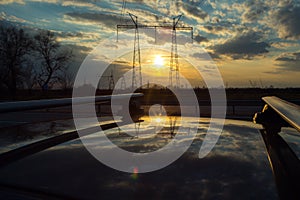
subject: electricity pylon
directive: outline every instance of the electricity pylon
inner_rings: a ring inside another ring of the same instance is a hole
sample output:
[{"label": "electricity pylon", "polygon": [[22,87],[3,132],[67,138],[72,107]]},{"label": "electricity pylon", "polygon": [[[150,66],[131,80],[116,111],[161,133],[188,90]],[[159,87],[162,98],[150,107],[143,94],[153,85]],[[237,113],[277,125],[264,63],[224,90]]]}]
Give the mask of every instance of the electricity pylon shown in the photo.
[{"label": "electricity pylon", "polygon": [[109,77],[109,90],[113,90],[115,86],[113,72],[113,70],[111,70],[111,75]]},{"label": "electricity pylon", "polygon": [[[176,31],[176,27],[182,15],[180,15],[178,16],[173,18],[172,38],[171,54],[170,61],[169,81],[170,88],[171,87],[176,87],[176,88],[180,87],[179,70],[179,64],[178,57],[177,44]],[[173,72],[175,72],[175,86],[173,84]]]},{"label": "electricity pylon", "polygon": [[129,14],[135,26],[135,30],[134,45],[133,59],[132,72],[132,88],[140,87],[142,86],[142,82],[141,63],[141,58],[139,41],[139,37],[138,22],[138,17],[130,13]]},{"label": "electricity pylon", "polygon": [[[157,28],[167,29],[171,29],[172,31],[172,42],[171,53],[170,66],[169,79],[169,83],[171,87],[179,87],[180,85],[179,73],[180,69],[178,58],[177,45],[176,31],[181,30],[186,31],[190,31],[191,35],[191,39],[193,40],[193,27],[185,26],[178,26],[178,23],[182,15],[173,18],[173,24],[171,25],[152,25],[138,24],[138,20],[137,22],[138,17],[130,13],[129,14],[134,24],[121,24],[117,25],[117,42],[118,40],[119,29],[135,29],[134,49],[133,58],[133,64],[132,87],[136,86],[141,86],[142,82],[141,67],[141,56],[139,42],[139,28],[150,29],[154,29],[155,31],[155,42],[156,40],[156,32]],[[175,77],[176,83],[174,86],[173,82],[173,78],[175,72]],[[138,85],[138,79],[140,84],[141,85]]]}]

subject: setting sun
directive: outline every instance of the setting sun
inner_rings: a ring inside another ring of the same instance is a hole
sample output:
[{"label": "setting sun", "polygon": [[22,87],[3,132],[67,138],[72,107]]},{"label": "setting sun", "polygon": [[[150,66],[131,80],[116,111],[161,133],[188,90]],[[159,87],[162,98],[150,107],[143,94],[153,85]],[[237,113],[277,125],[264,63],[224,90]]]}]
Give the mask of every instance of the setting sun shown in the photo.
[{"label": "setting sun", "polygon": [[157,117],[154,119],[156,123],[160,123],[164,122],[164,119],[161,117]]},{"label": "setting sun", "polygon": [[164,63],[164,60],[160,55],[156,55],[154,60],[154,64],[156,68],[160,68],[163,67]]}]

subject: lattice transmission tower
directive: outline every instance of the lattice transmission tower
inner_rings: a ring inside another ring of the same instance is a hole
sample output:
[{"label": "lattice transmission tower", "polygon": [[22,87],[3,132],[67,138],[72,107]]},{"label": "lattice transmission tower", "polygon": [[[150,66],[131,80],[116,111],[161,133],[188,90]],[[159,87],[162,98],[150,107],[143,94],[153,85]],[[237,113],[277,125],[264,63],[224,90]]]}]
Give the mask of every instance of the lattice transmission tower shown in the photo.
[{"label": "lattice transmission tower", "polygon": [[138,17],[130,13],[129,14],[135,26],[134,46],[133,56],[132,75],[132,88],[140,87],[142,86],[142,82],[141,63],[141,56],[140,49],[139,36]]},{"label": "lattice transmission tower", "polygon": [[[117,25],[117,42],[118,40],[119,29],[135,29],[134,46],[133,59],[133,63],[132,70],[133,68],[132,77],[132,87],[138,87],[142,86],[142,75],[141,70],[142,72],[141,61],[141,55],[139,39],[139,28],[150,29],[155,29],[155,42],[156,40],[156,34],[157,28],[168,29],[172,29],[172,38],[171,55],[170,60],[169,83],[170,87],[180,87],[180,83],[179,74],[180,69],[178,57],[176,32],[179,30],[190,31],[191,35],[191,39],[193,40],[193,27],[187,26],[179,26],[178,23],[182,16],[182,15],[177,16],[173,18],[173,25],[152,25],[138,24],[138,17],[130,13],[129,14],[134,24],[121,24]],[[173,79],[175,79],[175,85],[173,80]]]},{"label": "lattice transmission tower", "polygon": [[[170,88],[171,87],[176,87],[176,88],[180,87],[179,70],[178,52],[177,47],[176,28],[177,25],[182,15],[180,15],[178,16],[173,18],[172,37],[171,53],[170,62],[169,81]],[[175,71],[175,86],[174,86],[173,81],[174,73]]]}]

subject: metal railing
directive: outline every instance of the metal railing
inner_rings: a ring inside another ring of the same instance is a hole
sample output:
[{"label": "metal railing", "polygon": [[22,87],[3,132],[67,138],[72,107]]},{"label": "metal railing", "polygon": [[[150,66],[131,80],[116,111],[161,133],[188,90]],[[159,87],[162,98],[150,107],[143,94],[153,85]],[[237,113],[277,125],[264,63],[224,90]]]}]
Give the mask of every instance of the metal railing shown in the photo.
[{"label": "metal railing", "polygon": [[276,183],[279,195],[281,199],[300,199],[300,186],[299,182],[300,178],[300,161],[296,154],[285,140],[279,135],[282,127],[292,127],[298,130],[299,136],[300,138],[300,106],[283,100],[276,97],[264,97],[262,101],[266,102],[262,112],[256,113],[253,119],[254,123],[258,123],[263,125],[263,129],[260,130],[262,136],[268,153],[270,163]]}]

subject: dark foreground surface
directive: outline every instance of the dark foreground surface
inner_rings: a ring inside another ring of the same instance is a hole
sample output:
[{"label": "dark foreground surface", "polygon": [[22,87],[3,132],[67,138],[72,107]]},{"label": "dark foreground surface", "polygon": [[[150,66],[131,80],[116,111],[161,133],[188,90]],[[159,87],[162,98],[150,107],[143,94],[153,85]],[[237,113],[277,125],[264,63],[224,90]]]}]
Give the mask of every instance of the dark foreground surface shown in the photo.
[{"label": "dark foreground surface", "polygon": [[[80,199],[278,199],[277,192],[263,141],[258,129],[262,127],[249,122],[234,120],[227,120],[221,136],[217,144],[210,154],[202,159],[198,159],[198,153],[209,124],[209,119],[187,118],[181,126],[187,129],[193,124],[198,126],[198,133],[188,151],[180,158],[172,164],[158,171],[142,174],[119,172],[104,165],[94,158],[85,148],[79,138],[48,149],[0,168],[0,199],[43,199],[47,198]],[[152,151],[169,142],[171,138],[167,129],[163,129],[156,135],[151,135],[141,132],[139,138],[134,138],[128,135],[120,133],[116,128],[106,132],[107,136],[116,144],[122,148],[136,152],[142,152]],[[88,136],[92,145],[104,145],[94,141],[101,141],[101,136],[96,133]],[[184,135],[189,131],[178,133]],[[149,129],[154,128],[143,125]],[[129,125],[128,130],[132,129]]]}]

